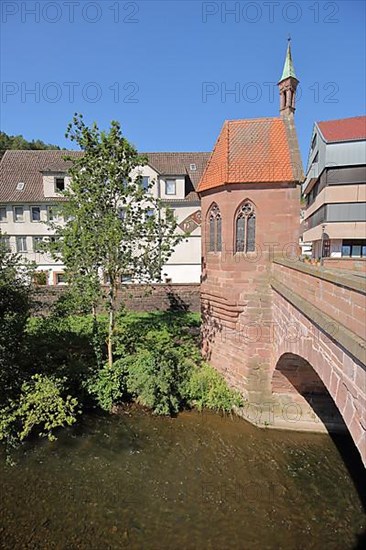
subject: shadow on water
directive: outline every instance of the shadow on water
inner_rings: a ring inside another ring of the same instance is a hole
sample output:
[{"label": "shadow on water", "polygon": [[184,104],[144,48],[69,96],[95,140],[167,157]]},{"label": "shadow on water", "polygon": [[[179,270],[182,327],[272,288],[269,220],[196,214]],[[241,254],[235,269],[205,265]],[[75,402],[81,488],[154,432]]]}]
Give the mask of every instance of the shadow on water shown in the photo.
[{"label": "shadow on water", "polygon": [[[329,433],[345,465],[357,491],[365,512],[366,514],[366,471],[358,451],[349,433],[345,435],[343,434]],[[347,442],[345,445],[345,438]]]},{"label": "shadow on water", "polygon": [[[321,379],[308,361],[297,355],[290,353],[286,353],[279,359],[273,379],[274,389],[276,384],[284,384],[285,392],[292,394],[300,394],[306,401],[326,428],[352,480],[365,512],[366,512],[366,470],[362,462],[359,452],[341,415],[332,397]],[[362,543],[366,542],[366,533],[361,538]]]}]

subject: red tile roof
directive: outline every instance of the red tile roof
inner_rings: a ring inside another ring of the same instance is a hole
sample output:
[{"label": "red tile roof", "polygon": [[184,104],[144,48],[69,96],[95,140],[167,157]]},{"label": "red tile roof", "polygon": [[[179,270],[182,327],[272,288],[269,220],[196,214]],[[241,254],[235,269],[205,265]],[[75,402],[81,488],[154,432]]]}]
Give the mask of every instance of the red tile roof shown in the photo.
[{"label": "red tile roof", "polygon": [[282,118],[267,118],[226,121],[224,124],[198,188],[199,193],[222,185],[236,183],[267,183],[293,181],[300,181],[302,174],[301,162],[298,152],[297,141],[293,124]]},{"label": "red tile roof", "polygon": [[366,139],[366,116],[359,116],[335,120],[316,122],[324,138],[328,142],[336,142],[347,141],[362,140]]}]

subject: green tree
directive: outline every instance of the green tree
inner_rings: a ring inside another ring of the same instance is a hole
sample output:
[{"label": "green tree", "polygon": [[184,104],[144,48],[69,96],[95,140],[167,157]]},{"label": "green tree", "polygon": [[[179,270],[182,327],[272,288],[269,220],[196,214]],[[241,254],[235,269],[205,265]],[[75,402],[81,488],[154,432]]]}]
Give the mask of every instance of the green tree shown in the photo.
[{"label": "green tree", "polygon": [[6,150],[19,150],[17,149],[26,150],[40,150],[49,149],[58,150],[61,148],[55,145],[47,144],[40,140],[27,141],[22,135],[12,136],[9,135],[4,132],[0,132],[0,158]]},{"label": "green tree", "polygon": [[[120,124],[113,120],[109,132],[101,131],[95,123],[89,127],[85,124],[81,115],[75,115],[66,132],[66,136],[76,143],[85,154],[77,158],[69,158],[72,164],[70,170],[71,184],[63,194],[65,200],[60,208],[66,224],[52,223],[58,238],[49,246],[55,255],[60,254],[66,267],[66,273],[70,284],[86,289],[94,313],[98,302],[103,297],[109,311],[109,325],[107,342],[109,368],[113,363],[113,336],[115,328],[117,291],[122,276],[130,275],[135,282],[151,282],[160,280],[162,266],[167,260],[181,238],[176,232],[177,223],[171,209],[163,208],[161,200],[152,196],[151,187],[143,190],[140,169],[148,160],[141,156],[122,134]],[[109,286],[108,296],[103,296],[101,278],[106,276]]]},{"label": "green tree", "polygon": [[29,315],[31,300],[31,279],[33,267],[31,263],[25,263],[19,255],[11,252],[5,235],[2,235],[0,230],[0,391],[0,405],[8,399],[10,395],[16,391],[21,383],[21,370],[19,362],[23,342],[26,323]]}]

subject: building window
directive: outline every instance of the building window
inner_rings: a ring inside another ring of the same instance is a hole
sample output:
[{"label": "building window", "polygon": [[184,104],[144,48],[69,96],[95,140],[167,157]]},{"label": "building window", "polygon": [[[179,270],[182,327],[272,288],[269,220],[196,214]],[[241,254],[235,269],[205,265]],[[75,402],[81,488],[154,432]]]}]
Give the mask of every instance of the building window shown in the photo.
[{"label": "building window", "polygon": [[329,239],[325,239],[323,242],[323,246],[322,257],[325,258],[330,257],[330,241]]},{"label": "building window", "polygon": [[61,192],[65,190],[65,178],[63,177],[55,177],[55,191],[60,192]]},{"label": "building window", "polygon": [[11,238],[7,235],[3,235],[3,233],[0,238],[0,241],[4,248],[6,252],[11,252],[10,239]]},{"label": "building window", "polygon": [[148,176],[142,176],[141,181],[141,186],[144,191],[147,191],[149,188],[150,181],[150,177]]},{"label": "building window", "polygon": [[123,283],[132,283],[133,278],[132,277],[132,273],[131,273],[125,272],[127,273],[121,274],[120,278],[120,282]]},{"label": "building window", "polygon": [[313,160],[313,163],[317,163],[318,161],[319,153],[317,152]]},{"label": "building window", "polygon": [[210,209],[208,218],[209,224],[209,252],[221,252],[222,248],[222,220],[220,211],[218,206],[215,203]]},{"label": "building window", "polygon": [[190,166],[190,171],[196,171],[197,169],[196,165],[195,163],[191,163]]},{"label": "building window", "polygon": [[59,272],[60,273],[55,273],[55,281],[56,285],[62,285],[67,284],[66,274],[62,272],[63,273]]},{"label": "building window", "polygon": [[7,220],[7,211],[6,206],[0,206],[0,222],[6,222]]},{"label": "building window", "polygon": [[41,210],[39,206],[32,206],[31,209],[31,221],[34,222],[40,222],[41,220]]},{"label": "building window", "polygon": [[317,134],[315,134],[312,141],[311,146],[311,153],[314,150],[317,143]]},{"label": "building window", "polygon": [[17,236],[16,239],[16,249],[18,253],[23,253],[27,252],[27,240],[26,236]]},{"label": "building window", "polygon": [[43,241],[43,237],[36,236],[38,237],[33,237],[33,248],[34,252],[43,252],[43,250],[41,248],[41,244]]},{"label": "building window", "polygon": [[342,257],[356,257],[354,258],[366,257],[366,240],[342,240]]},{"label": "building window", "polygon": [[256,223],[256,216],[254,206],[250,202],[246,201],[239,209],[236,216],[235,229],[235,252],[241,252],[246,253],[255,251]]},{"label": "building window", "polygon": [[17,206],[19,207],[14,207],[14,221],[17,222],[24,222],[24,208],[21,206]]},{"label": "building window", "polygon": [[176,193],[176,180],[170,179],[168,180],[166,180],[166,195],[175,195]]}]

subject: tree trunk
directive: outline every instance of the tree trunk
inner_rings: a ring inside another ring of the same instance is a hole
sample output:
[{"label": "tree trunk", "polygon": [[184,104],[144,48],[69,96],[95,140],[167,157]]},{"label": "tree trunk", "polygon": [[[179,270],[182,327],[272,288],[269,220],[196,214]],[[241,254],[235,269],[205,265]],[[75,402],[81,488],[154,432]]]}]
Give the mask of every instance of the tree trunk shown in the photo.
[{"label": "tree trunk", "polygon": [[102,368],[103,362],[103,352],[100,345],[99,332],[98,322],[97,315],[97,308],[95,304],[94,303],[92,307],[93,325],[93,347],[98,369]]},{"label": "tree trunk", "polygon": [[111,369],[113,365],[113,346],[112,342],[115,325],[115,295],[114,280],[110,279],[109,302],[109,317],[108,340],[108,365]]}]

